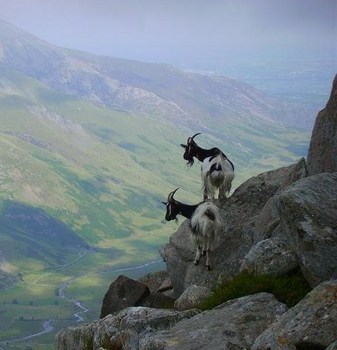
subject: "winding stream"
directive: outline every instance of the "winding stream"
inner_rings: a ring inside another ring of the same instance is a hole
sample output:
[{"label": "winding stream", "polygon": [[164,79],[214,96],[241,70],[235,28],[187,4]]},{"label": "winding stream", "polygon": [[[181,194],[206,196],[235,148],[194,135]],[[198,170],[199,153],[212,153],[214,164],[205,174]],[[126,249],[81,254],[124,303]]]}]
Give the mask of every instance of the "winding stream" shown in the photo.
[{"label": "winding stream", "polygon": [[[86,307],[78,300],[72,298],[66,295],[65,291],[74,280],[79,277],[75,277],[60,284],[58,288],[57,287],[59,297],[64,299],[75,305],[81,310],[73,314],[74,320],[73,322],[77,324],[85,320],[82,315],[90,311],[87,307]],[[17,342],[20,342],[49,333],[54,331],[53,321],[54,320],[51,319],[43,321],[42,326],[43,331],[19,338],[10,339],[6,341],[0,341],[0,350],[5,350],[4,346]],[[113,270],[105,270],[101,272],[98,272],[98,274],[114,273],[118,273],[136,270],[140,270],[152,265],[162,263],[162,260],[153,260],[140,265],[135,266],[131,267],[120,268]],[[84,256],[84,254],[77,258],[76,262]]]}]

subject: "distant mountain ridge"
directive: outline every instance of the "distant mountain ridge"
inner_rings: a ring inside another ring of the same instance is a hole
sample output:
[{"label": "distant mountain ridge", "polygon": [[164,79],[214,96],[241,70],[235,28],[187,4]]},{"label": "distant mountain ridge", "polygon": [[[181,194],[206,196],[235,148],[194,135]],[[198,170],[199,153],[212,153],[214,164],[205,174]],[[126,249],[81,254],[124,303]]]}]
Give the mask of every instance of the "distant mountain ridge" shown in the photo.
[{"label": "distant mountain ridge", "polygon": [[[96,56],[59,48],[48,44],[3,22],[0,22],[1,33],[0,38],[0,66],[17,70],[46,83],[51,87],[66,93],[70,93],[98,104],[111,108],[137,114],[161,115],[183,123],[194,123],[200,127],[207,128],[209,118],[221,118],[225,120],[236,119],[247,119],[282,124],[289,121],[289,115],[294,114],[294,106],[290,106],[265,95],[252,87],[245,84],[226,77],[192,73],[188,73],[168,65],[145,63],[122,59]],[[306,112],[296,110],[297,118],[307,118]]]}]

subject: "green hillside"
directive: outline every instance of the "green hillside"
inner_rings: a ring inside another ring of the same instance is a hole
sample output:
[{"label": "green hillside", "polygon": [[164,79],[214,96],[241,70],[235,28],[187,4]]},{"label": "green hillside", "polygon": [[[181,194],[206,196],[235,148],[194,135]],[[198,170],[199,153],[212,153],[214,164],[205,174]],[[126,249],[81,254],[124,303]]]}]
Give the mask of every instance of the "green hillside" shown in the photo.
[{"label": "green hillside", "polygon": [[77,310],[73,300],[79,300],[90,310],[82,316],[88,321],[98,317],[103,296],[111,281],[121,273],[127,273],[135,278],[148,271],[163,268],[158,251],[179,224],[163,222],[165,210],[161,202],[175,187],[181,187],[176,197],[184,202],[195,203],[201,201],[200,164],[188,168],[182,158],[183,151],[180,144],[197,131],[203,133],[195,140],[204,148],[216,146],[223,150],[235,165],[236,173],[234,188],[250,177],[268,170],[293,163],[306,154],[310,133],[285,126],[273,113],[279,105],[252,88],[229,79],[207,77],[179,71],[164,65],[153,65],[107,58],[103,59],[53,48],[28,36],[5,27],[0,33],[0,42],[3,46],[3,55],[0,59],[0,335],[0,347],[9,341],[40,332],[44,321],[52,319],[54,331],[28,341],[8,343],[8,348],[26,349],[26,344],[34,344],[34,349],[50,349],[55,331],[76,322],[73,315]]},{"label": "green hillside", "polygon": [[[1,201],[0,232],[1,247],[7,266],[11,266],[11,274],[20,274],[19,284],[0,293],[0,302],[7,305],[3,315],[4,323],[0,329],[0,336],[8,338],[31,332],[30,328],[22,329],[20,323],[9,331],[5,326],[9,321],[34,312],[42,319],[50,317],[68,319],[73,310],[62,300],[55,297],[55,290],[63,281],[72,280],[67,292],[85,303],[91,310],[87,317],[97,317],[103,295],[114,275],[113,269],[141,264],[146,261],[159,259],[158,250],[177,226],[163,224],[164,210],[161,202],[173,188],[180,187],[178,198],[189,203],[201,201],[199,164],[189,169],[182,158],[182,150],[180,146],[194,130],[169,122],[164,118],[151,116],[145,117],[112,110],[53,90],[42,83],[15,72],[10,74],[10,89],[1,89],[0,100],[1,125],[0,130],[1,182],[0,189]],[[272,168],[295,162],[303,154],[307,144],[308,135],[279,126],[234,122],[221,124],[218,120],[209,120],[209,126],[215,130],[214,136],[205,134],[198,137],[200,144],[207,147],[215,144],[224,150],[236,166],[235,187],[251,176]],[[59,326],[69,324],[60,321]],[[52,234],[41,234],[47,230]]]}]

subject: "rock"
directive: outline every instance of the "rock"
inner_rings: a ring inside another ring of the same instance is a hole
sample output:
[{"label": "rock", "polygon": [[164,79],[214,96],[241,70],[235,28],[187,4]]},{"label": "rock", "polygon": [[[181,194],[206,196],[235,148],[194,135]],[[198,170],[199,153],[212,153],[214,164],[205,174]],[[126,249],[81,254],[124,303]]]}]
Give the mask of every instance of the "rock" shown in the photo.
[{"label": "rock", "polygon": [[153,308],[173,308],[174,306],[175,299],[170,296],[157,292],[153,292],[146,296],[140,301],[136,305],[143,306]]},{"label": "rock", "polygon": [[[245,182],[220,206],[223,230],[213,255],[213,270],[207,271],[203,265],[193,266],[195,247],[191,244],[188,220],[184,221],[176,233],[171,236],[168,244],[161,248],[161,255],[166,264],[169,277],[155,274],[145,277],[141,282],[127,281],[125,277],[111,286],[106,296],[107,312],[114,312],[114,308],[124,308],[123,304],[146,305],[160,305],[164,302],[162,292],[169,291],[172,283],[177,308],[191,308],[219,282],[230,279],[241,270],[246,270],[259,274],[280,275],[299,267],[307,280],[314,289],[301,301],[289,310],[269,293],[261,293],[229,301],[211,310],[201,312],[195,309],[185,311],[156,309],[147,307],[129,307],[90,324],[66,329],[57,335],[58,350],[86,349],[153,350],[229,349],[274,350],[337,350],[337,344],[337,194],[336,141],[337,79],[336,75],[330,99],[325,109],[319,113],[314,129],[308,156],[308,175],[304,159],[291,166],[261,174]],[[129,290],[131,294],[130,300],[126,301]]]},{"label": "rock", "polygon": [[307,159],[309,175],[313,175],[326,172],[337,172],[337,76],[336,74],[333,84],[332,90],[329,101],[324,109],[318,113],[313,130],[309,150]]},{"label": "rock", "polygon": [[326,347],[326,350],[337,350],[337,340],[331,344],[330,345],[327,349]]},{"label": "rock", "polygon": [[163,293],[172,289],[173,289],[172,282],[171,284],[171,280],[168,276],[162,283],[159,287],[157,291],[161,293]]},{"label": "rock", "polygon": [[281,226],[285,240],[289,242],[290,248],[296,253],[300,267],[304,276],[312,287],[323,281],[333,278],[337,278],[337,202],[336,198],[337,190],[337,173],[330,174],[326,173],[306,178],[299,181],[278,196],[277,205],[281,220]]},{"label": "rock", "polygon": [[208,312],[200,313],[196,310],[183,311],[154,309],[143,307],[132,307],[122,310],[118,314],[110,315],[91,324],[75,327],[70,327],[57,335],[57,350],[97,349],[101,348],[106,349],[140,350],[161,349],[180,350],[203,349],[248,349],[253,343],[257,336],[263,332],[275,319],[287,311],[287,307],[275,299],[271,294],[265,293],[258,294],[229,301]]},{"label": "rock", "polygon": [[76,327],[70,327],[62,331],[56,335],[57,343],[57,350],[99,349],[138,349],[139,340],[143,338],[145,334],[151,334],[158,330],[163,330],[171,327],[176,323],[185,318],[189,318],[195,316],[198,312],[197,310],[181,311],[153,309],[145,307],[131,307],[125,309],[114,315],[111,314],[93,323]]},{"label": "rock", "polygon": [[194,285],[190,285],[175,302],[174,305],[175,309],[182,310],[186,310],[195,308],[199,308],[198,307],[202,301],[213,294],[207,287],[205,287]]},{"label": "rock", "polygon": [[337,277],[337,202],[336,198],[337,188],[337,173],[329,174],[328,173],[309,177],[298,181],[284,191],[278,194],[268,201],[257,220],[257,229],[256,238],[260,239],[245,257],[240,268],[258,274],[264,273],[278,275],[286,273],[299,266],[304,276],[312,287],[325,280]]},{"label": "rock", "polygon": [[271,294],[265,293],[257,294],[229,301],[209,311],[201,313],[191,318],[183,320],[177,323],[172,327],[163,331],[159,331],[155,333],[147,333],[141,340],[139,344],[139,350],[145,350],[156,349],[169,350],[213,349],[211,350],[230,349],[241,350],[249,349],[257,337],[262,332],[278,317],[287,311],[287,307],[283,304],[277,301]]},{"label": "rock", "polygon": [[218,283],[229,279],[239,272],[242,261],[253,245],[255,234],[255,220],[268,200],[280,191],[286,188],[293,182],[306,174],[303,159],[296,164],[265,173],[250,179],[237,188],[233,195],[221,204],[221,217],[223,224],[223,229],[216,248],[212,255],[213,267],[211,271],[206,270],[202,263],[197,266],[193,264],[195,249],[190,239],[190,230],[186,219],[175,234],[171,236],[168,244],[161,248],[160,252],[163,259],[166,263],[167,268],[174,290],[174,297],[178,298],[187,287],[194,284],[211,288],[215,287]]},{"label": "rock", "polygon": [[169,279],[167,270],[163,271],[151,272],[145,275],[138,279],[138,282],[142,283],[148,287],[151,293],[156,292],[157,292],[160,287],[163,283],[165,280]]},{"label": "rock", "polygon": [[254,245],[247,255],[246,255],[243,260],[239,271],[246,271],[250,273],[259,275],[266,274],[276,276],[287,274],[298,266],[298,262],[296,253],[282,237],[277,236],[275,237],[263,240]]},{"label": "rock", "polygon": [[150,294],[149,288],[143,284],[139,282],[122,275],[120,275],[116,280],[112,282],[109,288],[104,297],[103,302],[101,309],[101,313],[100,318],[102,318],[109,314],[114,312],[119,311],[127,307],[132,306],[138,305],[140,301]]},{"label": "rock", "polygon": [[337,280],[333,280],[322,283],[313,290],[301,301],[295,306],[282,315],[255,340],[251,350],[269,350],[324,349],[334,342],[337,338]]}]

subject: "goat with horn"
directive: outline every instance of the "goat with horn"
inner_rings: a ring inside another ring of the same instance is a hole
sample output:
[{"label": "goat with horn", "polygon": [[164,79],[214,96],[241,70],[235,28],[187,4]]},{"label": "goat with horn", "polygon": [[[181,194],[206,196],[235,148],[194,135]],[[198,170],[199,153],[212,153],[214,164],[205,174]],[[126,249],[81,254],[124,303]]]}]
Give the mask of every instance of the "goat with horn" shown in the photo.
[{"label": "goat with horn", "polygon": [[234,165],[220,149],[216,147],[209,149],[204,149],[198,146],[194,139],[196,136],[202,134],[197,132],[194,136],[187,138],[187,145],[181,144],[181,145],[185,150],[183,157],[189,166],[192,166],[195,158],[202,162],[201,171],[201,175],[203,187],[203,192],[204,200],[210,199],[214,201],[216,189],[219,189],[219,199],[227,198],[231,189],[231,185],[234,177]]},{"label": "goat with horn", "polygon": [[196,247],[196,253],[194,261],[194,265],[198,265],[201,257],[201,255],[206,255],[206,261],[205,265],[208,270],[212,269],[210,253],[214,248],[215,241],[221,230],[221,223],[219,209],[213,202],[203,202],[193,205],[184,204],[174,199],[174,195],[178,188],[168,194],[167,202],[163,202],[166,206],[166,212],[165,219],[168,221],[175,220],[177,215],[181,215],[190,220],[191,237]]}]

